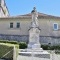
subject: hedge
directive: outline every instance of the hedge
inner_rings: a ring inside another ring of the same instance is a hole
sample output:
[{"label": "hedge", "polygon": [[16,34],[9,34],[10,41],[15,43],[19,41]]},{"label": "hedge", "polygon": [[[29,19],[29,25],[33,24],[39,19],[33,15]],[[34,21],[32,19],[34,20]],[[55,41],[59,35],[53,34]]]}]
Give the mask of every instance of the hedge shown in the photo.
[{"label": "hedge", "polygon": [[4,40],[0,40],[0,43],[7,43],[14,44],[18,44],[18,42],[16,41],[12,41]]},{"label": "hedge", "polygon": [[20,42],[19,45],[19,49],[23,49],[27,48],[27,43],[24,42]]},{"label": "hedge", "polygon": [[[5,59],[13,60],[11,59],[13,59],[13,49],[12,51],[13,47],[11,47],[4,45],[0,45],[0,58]],[[10,53],[5,56],[4,55],[8,52],[11,51]],[[4,56],[4,57],[3,58],[3,56]]]},{"label": "hedge", "polygon": [[45,50],[60,50],[60,46],[59,45],[55,46],[43,45],[40,46]]}]

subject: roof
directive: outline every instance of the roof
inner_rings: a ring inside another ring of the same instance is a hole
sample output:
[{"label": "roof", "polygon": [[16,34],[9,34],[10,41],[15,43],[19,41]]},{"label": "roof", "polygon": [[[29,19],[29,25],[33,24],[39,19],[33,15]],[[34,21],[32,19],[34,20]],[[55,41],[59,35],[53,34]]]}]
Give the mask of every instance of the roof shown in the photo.
[{"label": "roof", "polygon": [[[42,13],[38,12],[38,18],[59,18],[60,20],[60,17],[56,16],[54,16]],[[32,14],[30,13],[28,14],[15,16],[17,19],[17,17],[24,18],[31,18],[32,16]]]},{"label": "roof", "polygon": [[[60,19],[60,17],[56,16],[54,16],[42,13],[38,12],[38,19],[52,18],[53,20],[53,18],[56,19]],[[32,18],[32,14],[30,13],[27,14],[14,16],[4,17],[1,18],[19,18],[23,19],[24,18],[29,19],[30,18],[31,19]]]}]

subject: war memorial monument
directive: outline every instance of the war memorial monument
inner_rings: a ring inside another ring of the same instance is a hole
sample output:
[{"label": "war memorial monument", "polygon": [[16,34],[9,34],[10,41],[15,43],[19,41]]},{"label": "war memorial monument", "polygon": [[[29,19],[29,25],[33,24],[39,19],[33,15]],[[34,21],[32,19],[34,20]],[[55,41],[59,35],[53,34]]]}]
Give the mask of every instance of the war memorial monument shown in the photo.
[{"label": "war memorial monument", "polygon": [[19,54],[25,56],[31,56],[32,57],[33,56],[43,58],[50,58],[50,54],[46,51],[44,51],[41,47],[41,45],[39,41],[40,31],[40,30],[37,17],[38,17],[38,14],[35,7],[34,7],[31,13],[32,15],[32,19],[31,26],[29,30],[29,39],[28,48],[23,50],[21,50]]}]

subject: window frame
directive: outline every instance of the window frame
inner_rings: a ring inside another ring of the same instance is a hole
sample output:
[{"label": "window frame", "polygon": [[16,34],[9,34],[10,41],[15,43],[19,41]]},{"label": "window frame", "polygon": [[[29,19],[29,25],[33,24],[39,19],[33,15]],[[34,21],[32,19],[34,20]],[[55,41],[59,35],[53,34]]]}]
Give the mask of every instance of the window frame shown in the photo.
[{"label": "window frame", "polygon": [[13,22],[10,22],[10,28],[13,28]]},{"label": "window frame", "polygon": [[20,22],[17,22],[16,24],[16,28],[20,28]]},{"label": "window frame", "polygon": [[[53,23],[55,24],[53,24],[53,29],[56,30],[58,30],[58,23]],[[56,29],[54,25],[56,24],[57,26],[57,27]]]}]

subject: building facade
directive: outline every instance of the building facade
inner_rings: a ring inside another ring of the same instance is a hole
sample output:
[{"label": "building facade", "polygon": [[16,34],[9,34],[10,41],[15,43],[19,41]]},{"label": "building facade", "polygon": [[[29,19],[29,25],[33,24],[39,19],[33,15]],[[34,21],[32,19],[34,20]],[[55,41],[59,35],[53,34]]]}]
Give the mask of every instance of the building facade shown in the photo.
[{"label": "building facade", "polygon": [[[14,17],[9,16],[8,10],[5,11],[7,11],[5,17],[3,12],[3,15],[1,11],[2,9],[0,6],[1,9],[0,12],[1,12],[0,15],[0,41],[1,39],[4,40],[11,40],[20,41],[27,42],[28,44],[29,38],[29,29],[31,28],[32,14],[31,13],[24,15],[16,16],[12,16]],[[55,45],[60,44],[60,17],[53,16],[41,13],[38,12],[38,19],[39,23],[40,35],[40,40],[41,44],[48,44]]]}]

